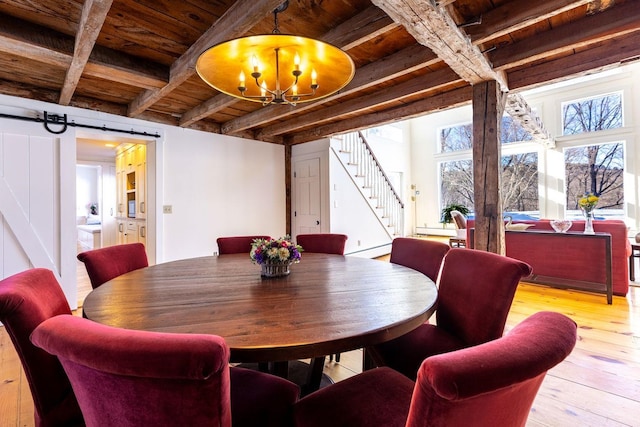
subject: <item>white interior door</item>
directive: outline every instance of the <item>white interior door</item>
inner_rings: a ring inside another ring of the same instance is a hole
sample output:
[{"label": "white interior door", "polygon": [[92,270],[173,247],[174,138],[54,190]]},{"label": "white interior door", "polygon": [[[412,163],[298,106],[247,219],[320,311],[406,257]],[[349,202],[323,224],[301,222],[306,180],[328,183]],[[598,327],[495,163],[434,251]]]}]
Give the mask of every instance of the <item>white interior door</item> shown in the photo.
[{"label": "white interior door", "polygon": [[294,164],[294,187],[296,192],[295,196],[294,221],[295,226],[294,235],[312,233],[319,233],[321,230],[321,205],[320,182],[320,157],[296,161]]}]

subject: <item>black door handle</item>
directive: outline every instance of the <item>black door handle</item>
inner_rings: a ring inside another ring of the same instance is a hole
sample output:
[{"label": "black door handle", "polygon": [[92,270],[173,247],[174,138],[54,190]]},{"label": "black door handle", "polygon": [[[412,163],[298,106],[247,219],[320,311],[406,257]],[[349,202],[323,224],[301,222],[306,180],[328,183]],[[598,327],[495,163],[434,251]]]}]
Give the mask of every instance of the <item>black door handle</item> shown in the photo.
[{"label": "black door handle", "polygon": [[320,225],[320,221],[318,219],[316,222],[317,225]]}]

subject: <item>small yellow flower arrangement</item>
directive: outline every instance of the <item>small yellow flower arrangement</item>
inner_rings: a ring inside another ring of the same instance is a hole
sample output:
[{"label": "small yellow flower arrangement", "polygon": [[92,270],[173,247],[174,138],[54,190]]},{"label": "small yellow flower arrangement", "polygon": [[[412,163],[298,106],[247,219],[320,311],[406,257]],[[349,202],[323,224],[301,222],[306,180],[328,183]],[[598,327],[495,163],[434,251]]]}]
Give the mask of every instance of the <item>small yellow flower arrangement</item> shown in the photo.
[{"label": "small yellow flower arrangement", "polygon": [[591,212],[596,206],[599,200],[599,197],[594,195],[590,193],[579,198],[578,200],[578,204],[581,209],[586,212]]}]

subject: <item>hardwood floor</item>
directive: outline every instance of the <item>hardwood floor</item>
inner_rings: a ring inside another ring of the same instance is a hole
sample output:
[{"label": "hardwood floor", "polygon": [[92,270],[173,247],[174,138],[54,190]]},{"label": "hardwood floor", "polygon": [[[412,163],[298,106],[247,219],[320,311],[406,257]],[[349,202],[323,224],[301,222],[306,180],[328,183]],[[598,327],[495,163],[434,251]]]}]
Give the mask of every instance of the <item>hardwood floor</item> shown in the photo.
[{"label": "hardwood floor", "polygon": [[[627,297],[613,297],[613,305],[607,305],[604,295],[548,288],[543,286],[521,283],[516,294],[507,323],[507,331],[528,316],[538,311],[547,310],[561,312],[575,320],[579,327],[579,340],[572,354],[562,363],[550,371],[542,385],[530,414],[527,426],[640,426],[640,288],[633,286]],[[33,426],[33,405],[28,386],[17,355],[4,328],[0,328],[0,426]],[[326,361],[325,372],[337,382],[361,372],[362,350],[342,353],[340,363]],[[85,295],[91,289],[83,268],[79,270],[80,295]]]}]

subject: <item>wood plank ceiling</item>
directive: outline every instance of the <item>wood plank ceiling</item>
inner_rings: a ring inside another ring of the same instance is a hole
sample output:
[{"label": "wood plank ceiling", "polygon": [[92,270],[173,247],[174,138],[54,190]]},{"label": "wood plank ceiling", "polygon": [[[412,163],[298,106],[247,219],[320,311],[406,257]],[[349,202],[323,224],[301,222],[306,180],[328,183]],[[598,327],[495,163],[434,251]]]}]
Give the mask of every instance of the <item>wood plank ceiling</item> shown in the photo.
[{"label": "wood plank ceiling", "polygon": [[296,144],[343,132],[374,126],[469,103],[473,84],[485,80],[497,80],[508,95],[507,111],[520,118],[539,139],[549,142],[543,126],[529,110],[519,91],[627,63],[640,58],[640,0],[361,0],[290,0],[289,8],[278,16],[280,32],[320,39],[346,50],[357,66],[354,80],[339,93],[320,100],[295,106],[271,105],[266,107],[217,92],[202,81],[195,72],[195,60],[210,45],[245,35],[270,33],[273,28],[273,11],[283,0],[40,0],[5,0],[0,3],[0,93],[100,111],[211,132],[251,138],[281,144]]}]

